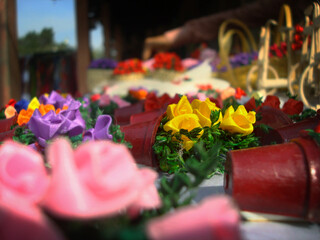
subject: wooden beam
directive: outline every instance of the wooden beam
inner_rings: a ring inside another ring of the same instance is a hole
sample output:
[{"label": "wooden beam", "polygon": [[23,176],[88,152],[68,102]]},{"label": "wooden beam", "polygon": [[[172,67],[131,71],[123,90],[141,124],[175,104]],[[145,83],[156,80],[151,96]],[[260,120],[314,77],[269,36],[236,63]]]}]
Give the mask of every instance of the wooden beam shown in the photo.
[{"label": "wooden beam", "polygon": [[103,27],[104,43],[105,55],[108,59],[109,58],[111,57],[110,53],[111,43],[111,34],[110,15],[109,6],[108,2],[104,1],[101,4],[100,16],[100,20]]},{"label": "wooden beam", "polygon": [[82,94],[87,93],[87,69],[91,61],[90,57],[89,36],[89,32],[88,9],[88,0],[75,0],[76,6],[76,25],[77,31],[77,57],[76,61],[77,71],[77,88],[79,93]]},{"label": "wooden beam", "polygon": [[21,78],[19,66],[18,46],[17,35],[17,27],[16,0],[0,0],[0,62],[0,107],[2,107],[12,98],[20,101],[21,95]]}]

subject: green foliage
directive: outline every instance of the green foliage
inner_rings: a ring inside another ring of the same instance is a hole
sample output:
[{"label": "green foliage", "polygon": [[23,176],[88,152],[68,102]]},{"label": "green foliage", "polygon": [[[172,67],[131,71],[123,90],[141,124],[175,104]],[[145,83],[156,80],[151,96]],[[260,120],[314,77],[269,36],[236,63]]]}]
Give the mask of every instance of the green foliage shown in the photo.
[{"label": "green foliage", "polygon": [[309,118],[314,117],[318,114],[317,113],[315,110],[309,109],[305,109],[301,112],[303,113],[292,115],[288,115],[293,121],[298,122]]},{"label": "green foliage", "polygon": [[306,129],[306,132],[307,130],[309,136],[310,136],[316,141],[319,146],[320,146],[320,133],[318,133],[311,129]]},{"label": "green foliage", "polygon": [[53,52],[60,51],[71,50],[71,48],[68,44],[64,43],[58,43],[54,42],[54,33],[52,28],[43,28],[39,33],[32,31],[29,32],[24,36],[18,39],[18,46],[19,54],[23,56],[26,55],[35,54],[33,53]]},{"label": "green foliage", "polygon": [[0,119],[6,119],[6,117],[4,113],[5,109],[1,110],[0,111]]},{"label": "green foliage", "polygon": [[26,145],[29,145],[35,142],[36,142],[36,138],[32,131],[25,127],[17,127],[14,134],[13,139],[14,141],[19,142]]},{"label": "green foliage", "polygon": [[[202,128],[196,128],[189,132],[182,128],[178,133],[172,134],[172,131],[166,132],[162,127],[170,120],[165,116],[160,123],[153,148],[155,154],[160,166],[160,170],[170,173],[187,172],[186,163],[187,165],[186,159],[198,159],[197,154],[199,154],[194,147],[187,151],[183,148],[182,140],[181,138],[183,134],[193,141],[198,141],[198,135]],[[206,177],[210,176],[216,172],[224,172],[224,161],[226,153],[230,150],[247,148],[252,147],[259,146],[259,140],[253,133],[246,136],[230,133],[219,128],[219,124],[213,125],[213,124],[209,127],[203,127],[203,133],[200,139],[203,145],[204,152],[208,152],[219,144],[219,160],[217,163],[217,167],[214,172],[212,172]],[[219,117],[220,111],[212,111],[210,118],[213,123],[217,121]]]}]

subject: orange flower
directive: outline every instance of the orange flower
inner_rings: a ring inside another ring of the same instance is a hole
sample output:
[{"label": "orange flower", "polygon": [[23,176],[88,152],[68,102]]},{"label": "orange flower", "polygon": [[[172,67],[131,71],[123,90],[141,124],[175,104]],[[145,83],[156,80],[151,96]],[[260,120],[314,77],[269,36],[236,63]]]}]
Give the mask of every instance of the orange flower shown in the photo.
[{"label": "orange flower", "polygon": [[4,113],[7,119],[15,116],[16,112],[16,109],[11,105],[10,105],[5,109]]},{"label": "orange flower", "polygon": [[[62,111],[61,110],[59,107],[56,111],[56,114],[58,114]],[[65,104],[62,109],[63,110],[67,110],[68,108],[67,104],[66,106]]]},{"label": "orange flower", "polygon": [[145,89],[141,89],[135,90],[131,89],[130,91],[129,89],[129,94],[133,97],[139,100],[147,99],[146,98],[147,94],[148,96],[148,91]]},{"label": "orange flower", "polygon": [[28,110],[22,109],[20,112],[18,116],[18,118],[17,122],[19,126],[20,126],[29,122],[30,119],[33,114],[34,110],[30,108],[26,109]]},{"label": "orange flower", "polygon": [[52,110],[55,111],[55,107],[54,106],[50,104],[44,105],[45,104],[40,104],[39,109],[40,112],[42,116],[46,114],[50,111]]}]

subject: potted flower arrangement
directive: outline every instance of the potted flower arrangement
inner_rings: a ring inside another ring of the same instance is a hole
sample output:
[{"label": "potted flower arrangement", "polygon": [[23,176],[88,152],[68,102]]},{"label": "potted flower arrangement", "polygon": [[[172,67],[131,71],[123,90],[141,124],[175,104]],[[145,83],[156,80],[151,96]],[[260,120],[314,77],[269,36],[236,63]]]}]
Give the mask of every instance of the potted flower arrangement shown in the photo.
[{"label": "potted flower arrangement", "polygon": [[6,108],[1,109],[0,112],[0,142],[7,138],[8,138],[12,137],[14,133],[14,129],[13,129],[16,123],[17,119],[17,113],[14,107],[14,106],[16,103],[17,102],[13,99],[11,99],[5,107]]},{"label": "potted flower arrangement", "polygon": [[172,80],[183,73],[185,69],[184,68],[182,64],[181,59],[176,53],[166,52],[161,52],[163,53],[159,53],[154,56],[153,70],[152,75],[153,78],[163,80],[170,81]]},{"label": "potted flower arrangement", "polygon": [[144,78],[146,71],[143,67],[142,62],[141,60],[135,58],[133,59],[129,59],[118,63],[114,70],[113,71],[113,76],[115,79],[122,80],[138,80]]},{"label": "potted flower arrangement", "polygon": [[117,65],[117,61],[110,59],[102,58],[104,59],[101,59],[93,60],[90,64],[87,70],[87,82],[88,90],[91,92],[95,92],[97,88],[100,88],[102,84],[106,84],[106,80],[107,81],[113,78],[112,77],[113,70]]},{"label": "potted flower arrangement", "polygon": [[255,120],[255,112],[247,112],[242,104],[236,109],[231,106],[223,110],[217,107],[215,103],[211,102],[208,97],[205,101],[195,99],[190,103],[186,96],[182,96],[178,103],[168,105],[165,113],[159,117],[147,122],[134,124],[126,126],[122,126],[121,129],[125,136],[125,140],[132,143],[132,149],[133,155],[137,161],[147,165],[159,168],[163,171],[171,173],[177,172],[185,170],[185,159],[195,156],[193,145],[198,142],[204,143],[205,151],[210,151],[220,145],[220,154],[219,171],[223,171],[224,155],[231,149],[246,148],[259,145],[258,139],[252,133]]},{"label": "potted flower arrangement", "polygon": [[294,138],[298,137],[301,131],[307,129],[313,129],[320,121],[319,112],[309,109],[303,109],[303,103],[295,99],[295,97],[289,96],[288,100],[283,105],[280,109],[280,99],[276,96],[267,96],[263,103],[252,98],[245,104],[246,110],[256,110],[259,120],[255,124],[255,133],[259,138],[262,145],[266,145],[274,143],[280,143],[287,142]]}]

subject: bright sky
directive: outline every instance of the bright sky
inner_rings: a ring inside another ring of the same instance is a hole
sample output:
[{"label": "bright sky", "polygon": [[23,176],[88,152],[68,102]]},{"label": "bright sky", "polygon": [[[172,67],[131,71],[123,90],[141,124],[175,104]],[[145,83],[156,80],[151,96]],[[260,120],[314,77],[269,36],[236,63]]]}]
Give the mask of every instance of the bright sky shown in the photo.
[{"label": "bright sky", "polygon": [[[71,46],[76,46],[76,33],[75,4],[74,0],[17,0],[18,30],[18,37],[24,36],[27,32],[32,31],[40,32],[44,27],[52,27],[55,34],[55,41],[58,42],[68,41]],[[102,46],[102,36],[101,32],[102,30],[100,27],[91,32],[91,45],[95,48]]]}]

